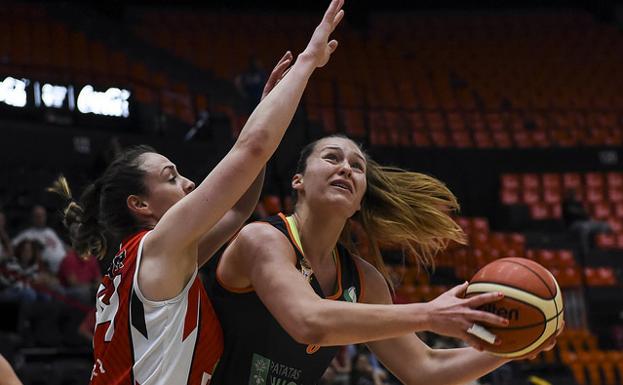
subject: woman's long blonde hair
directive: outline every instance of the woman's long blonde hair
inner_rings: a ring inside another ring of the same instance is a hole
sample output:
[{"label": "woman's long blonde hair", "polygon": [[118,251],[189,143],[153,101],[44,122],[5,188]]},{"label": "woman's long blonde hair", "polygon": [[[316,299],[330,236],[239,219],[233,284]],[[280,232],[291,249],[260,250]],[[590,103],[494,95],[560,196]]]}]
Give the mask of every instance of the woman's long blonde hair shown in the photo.
[{"label": "woman's long blonde hair", "polygon": [[[450,217],[450,213],[459,210],[460,206],[454,194],[439,180],[431,176],[394,167],[382,166],[373,160],[364,152],[367,162],[366,170],[367,188],[361,204],[361,209],[350,219],[361,224],[369,243],[369,253],[360,256],[376,267],[382,274],[393,289],[393,285],[381,256],[380,245],[400,248],[420,266],[434,266],[434,255],[447,247],[450,241],[466,244],[466,236],[457,223]],[[340,241],[351,253],[358,255],[353,239],[351,230],[352,224],[348,221],[342,232]],[[312,154],[318,140],[306,146],[302,151],[297,166],[297,173],[304,173],[308,157]],[[349,139],[339,134],[331,136]]]}]

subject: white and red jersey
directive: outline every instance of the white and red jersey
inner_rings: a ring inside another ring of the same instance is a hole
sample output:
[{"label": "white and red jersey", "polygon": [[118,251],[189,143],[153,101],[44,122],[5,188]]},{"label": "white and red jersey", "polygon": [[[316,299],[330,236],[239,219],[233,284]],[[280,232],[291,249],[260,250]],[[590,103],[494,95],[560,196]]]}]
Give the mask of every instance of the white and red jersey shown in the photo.
[{"label": "white and red jersey", "polygon": [[163,301],[150,301],[142,295],[137,281],[143,243],[149,232],[141,231],[123,241],[119,252],[113,260],[98,290],[94,339],[94,365],[90,385],[183,385],[203,385],[208,384],[223,349],[223,337],[221,327],[203,286],[197,276],[197,270],[181,293],[174,298]]}]

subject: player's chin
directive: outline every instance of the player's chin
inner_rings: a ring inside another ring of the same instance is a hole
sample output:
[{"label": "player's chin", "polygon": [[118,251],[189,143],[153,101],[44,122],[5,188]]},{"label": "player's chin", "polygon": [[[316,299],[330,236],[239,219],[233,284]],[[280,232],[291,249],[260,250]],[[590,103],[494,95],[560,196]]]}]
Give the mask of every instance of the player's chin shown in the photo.
[{"label": "player's chin", "polygon": [[347,217],[351,216],[357,211],[358,203],[355,198],[352,194],[350,196],[342,193],[332,194],[329,196],[327,196],[323,205],[325,208],[330,208],[332,212],[340,213]]},{"label": "player's chin", "polygon": [[357,199],[354,195],[350,193],[345,193],[339,192],[336,194],[332,194],[328,200],[332,206],[339,207],[340,211],[349,211],[353,209],[353,207],[357,207]]}]

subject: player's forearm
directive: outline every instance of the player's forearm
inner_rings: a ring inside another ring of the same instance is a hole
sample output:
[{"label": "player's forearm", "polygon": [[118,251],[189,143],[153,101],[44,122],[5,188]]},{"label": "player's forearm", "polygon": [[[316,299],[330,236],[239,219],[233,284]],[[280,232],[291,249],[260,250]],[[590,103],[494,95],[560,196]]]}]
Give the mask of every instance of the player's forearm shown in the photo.
[{"label": "player's forearm", "polygon": [[426,370],[419,370],[418,373],[414,373],[413,378],[409,380],[408,384],[445,385],[456,385],[468,383],[481,377],[510,361],[508,359],[500,358],[486,352],[481,352],[471,348],[457,348],[455,349],[434,349],[429,352],[427,359],[429,364],[421,366]]},{"label": "player's forearm", "polygon": [[315,340],[315,344],[326,346],[352,344],[392,338],[419,331],[427,330],[429,321],[425,303],[398,305],[355,304],[341,301],[322,300],[310,316],[309,322],[314,332],[312,334]]},{"label": "player's forearm", "polygon": [[264,167],[260,172],[250,187],[232,208],[240,217],[242,221],[240,224],[240,227],[248,219],[253,212],[258,202],[263,185],[266,167]]},{"label": "player's forearm", "polygon": [[239,231],[246,221],[251,215],[257,204],[263,184],[265,171],[264,167],[253,183],[245,193],[229,211],[200,239],[198,246],[198,256],[197,261],[199,268],[205,263],[228,241]]}]

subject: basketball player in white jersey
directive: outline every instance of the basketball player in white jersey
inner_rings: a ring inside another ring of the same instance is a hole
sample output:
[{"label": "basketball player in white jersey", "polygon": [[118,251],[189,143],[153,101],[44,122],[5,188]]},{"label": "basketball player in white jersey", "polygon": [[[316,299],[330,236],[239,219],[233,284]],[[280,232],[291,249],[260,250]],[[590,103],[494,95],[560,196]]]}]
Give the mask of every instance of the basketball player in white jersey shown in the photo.
[{"label": "basketball player in white jersey", "polygon": [[[333,0],[305,49],[298,57],[287,73],[261,102],[252,114],[229,153],[198,186],[181,175],[170,160],[146,146],[135,147],[121,154],[94,183],[88,186],[82,195],[79,203],[71,201],[65,211],[65,223],[70,229],[73,245],[81,255],[103,256],[107,247],[104,234],[108,232],[123,239],[120,250],[112,261],[97,295],[97,319],[94,337],[94,366],[90,384],[167,385],[183,384],[202,385],[208,383],[222,349],[222,333],[217,319],[197,275],[197,270],[239,227],[250,211],[242,215],[233,208],[251,186],[254,207],[261,182],[261,171],[279,143],[294,114],[308,80],[315,69],[326,64],[338,43],[328,38],[343,16],[343,0]],[[283,74],[294,58],[288,52],[275,69],[277,79]],[[64,180],[60,180],[55,189],[70,198],[69,188]]]}]

